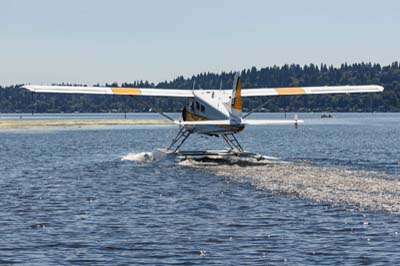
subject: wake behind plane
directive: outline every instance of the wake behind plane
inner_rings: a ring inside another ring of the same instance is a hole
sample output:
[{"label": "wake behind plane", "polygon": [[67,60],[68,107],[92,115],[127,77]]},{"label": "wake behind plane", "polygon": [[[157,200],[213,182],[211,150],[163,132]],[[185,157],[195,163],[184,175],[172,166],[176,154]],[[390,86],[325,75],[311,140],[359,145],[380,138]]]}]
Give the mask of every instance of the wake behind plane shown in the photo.
[{"label": "wake behind plane", "polygon": [[168,147],[167,151],[175,153],[179,153],[181,147],[191,134],[199,134],[211,136],[221,136],[230,147],[229,152],[235,154],[241,154],[245,153],[244,149],[235,136],[239,132],[245,129],[246,125],[300,124],[304,122],[296,117],[292,120],[258,120],[246,118],[261,108],[267,103],[265,103],[257,107],[246,114],[243,113],[243,97],[281,96],[296,95],[341,94],[382,92],[384,88],[378,85],[344,86],[291,87],[277,88],[242,88],[240,78],[240,74],[236,73],[234,78],[233,85],[231,90],[217,89],[211,90],[189,89],[137,88],[115,87],[60,86],[26,85],[22,87],[34,93],[52,93],[85,94],[119,95],[130,96],[144,96],[167,97],[186,98],[186,102],[182,111],[182,120],[177,120],[173,119],[161,111],[159,113],[179,126],[179,132]]}]

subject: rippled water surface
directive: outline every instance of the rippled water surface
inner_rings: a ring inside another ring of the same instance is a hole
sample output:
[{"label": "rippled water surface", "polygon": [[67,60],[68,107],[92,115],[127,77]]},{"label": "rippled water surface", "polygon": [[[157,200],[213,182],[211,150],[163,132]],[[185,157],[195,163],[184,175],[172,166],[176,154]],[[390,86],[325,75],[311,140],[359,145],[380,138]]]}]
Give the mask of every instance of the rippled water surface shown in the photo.
[{"label": "rippled water surface", "polygon": [[[296,130],[290,126],[257,126],[248,128],[237,136],[246,149],[277,158],[266,164],[238,163],[232,161],[210,160],[199,162],[188,160],[177,162],[172,158],[157,155],[153,150],[167,145],[177,132],[175,126],[112,126],[93,128],[14,130],[0,131],[0,264],[47,265],[162,265],[166,264],[199,265],[400,265],[400,114],[334,114],[334,119],[320,119],[320,114],[300,114],[307,122]],[[221,148],[225,146],[221,139],[194,136],[189,141],[185,149]],[[254,118],[282,118],[284,114],[257,114]],[[13,119],[4,114],[0,119]]]}]

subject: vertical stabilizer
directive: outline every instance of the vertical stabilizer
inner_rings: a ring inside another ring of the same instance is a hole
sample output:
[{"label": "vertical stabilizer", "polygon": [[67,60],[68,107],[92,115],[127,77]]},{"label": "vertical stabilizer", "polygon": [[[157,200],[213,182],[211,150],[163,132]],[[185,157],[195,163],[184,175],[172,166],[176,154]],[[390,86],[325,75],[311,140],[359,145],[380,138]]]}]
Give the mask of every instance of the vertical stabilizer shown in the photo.
[{"label": "vertical stabilizer", "polygon": [[243,107],[241,92],[241,87],[240,74],[238,71],[235,75],[233,85],[231,103],[231,114],[236,117],[242,117],[242,105]]}]

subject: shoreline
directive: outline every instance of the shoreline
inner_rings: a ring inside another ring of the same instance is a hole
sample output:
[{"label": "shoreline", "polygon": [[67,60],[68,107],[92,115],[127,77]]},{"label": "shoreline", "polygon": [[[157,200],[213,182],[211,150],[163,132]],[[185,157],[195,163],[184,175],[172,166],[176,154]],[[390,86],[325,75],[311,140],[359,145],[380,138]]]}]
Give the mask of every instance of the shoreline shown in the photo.
[{"label": "shoreline", "polygon": [[171,121],[163,119],[99,119],[91,120],[87,119],[83,120],[77,119],[72,120],[0,120],[0,130],[30,129],[55,128],[80,127],[101,126],[124,125],[170,125],[174,124]]}]

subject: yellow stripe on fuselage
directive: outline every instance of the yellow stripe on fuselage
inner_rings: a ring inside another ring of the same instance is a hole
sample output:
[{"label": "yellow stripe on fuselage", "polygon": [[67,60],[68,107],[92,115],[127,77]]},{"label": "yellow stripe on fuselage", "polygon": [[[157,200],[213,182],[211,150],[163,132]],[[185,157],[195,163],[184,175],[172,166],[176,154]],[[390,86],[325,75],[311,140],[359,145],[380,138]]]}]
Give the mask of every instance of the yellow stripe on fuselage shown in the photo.
[{"label": "yellow stripe on fuselage", "polygon": [[205,117],[200,115],[194,114],[186,110],[185,111],[184,116],[187,122],[188,121],[200,121],[209,120]]},{"label": "yellow stripe on fuselage", "polygon": [[305,94],[305,90],[303,88],[299,88],[293,87],[295,88],[277,88],[275,89],[279,96],[280,95],[300,95]]},{"label": "yellow stripe on fuselage", "polygon": [[113,93],[113,94],[120,95],[141,95],[141,90],[137,88],[124,88],[114,87],[116,88],[111,88]]}]

